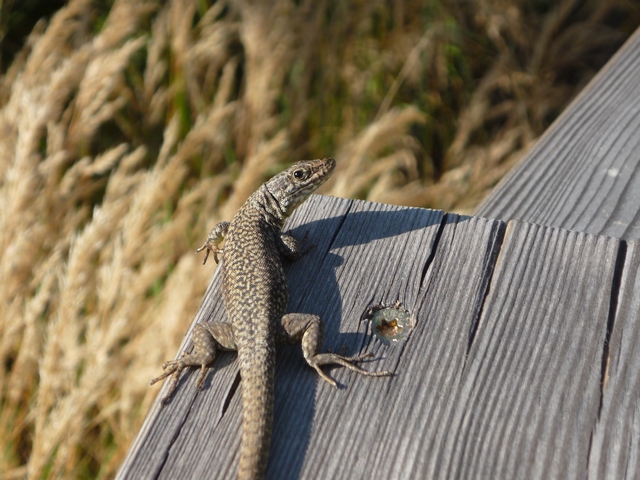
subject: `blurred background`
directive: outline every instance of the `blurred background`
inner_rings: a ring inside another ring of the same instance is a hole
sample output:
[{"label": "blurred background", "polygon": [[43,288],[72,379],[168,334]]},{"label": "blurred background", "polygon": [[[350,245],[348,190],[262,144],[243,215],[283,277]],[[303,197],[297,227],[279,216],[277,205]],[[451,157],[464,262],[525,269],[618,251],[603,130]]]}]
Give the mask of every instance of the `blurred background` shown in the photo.
[{"label": "blurred background", "polygon": [[193,254],[217,220],[229,220],[246,198],[267,178],[299,159],[335,156],[339,166],[321,194],[470,213],[640,24],[640,3],[636,0],[365,0],[272,0],[267,2],[195,0],[0,0],[0,441],[0,478],[113,478],[159,389],[147,384],[176,353],[215,268]]}]

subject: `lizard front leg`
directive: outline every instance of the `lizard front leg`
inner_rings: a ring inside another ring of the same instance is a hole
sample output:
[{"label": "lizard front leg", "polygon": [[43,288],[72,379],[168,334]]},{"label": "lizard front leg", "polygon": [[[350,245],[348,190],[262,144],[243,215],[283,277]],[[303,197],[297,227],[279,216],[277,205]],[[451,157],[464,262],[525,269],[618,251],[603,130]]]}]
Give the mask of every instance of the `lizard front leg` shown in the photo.
[{"label": "lizard front leg", "polygon": [[194,329],[193,334],[194,351],[190,353],[184,352],[181,357],[175,360],[165,362],[162,368],[165,370],[163,374],[151,380],[150,385],[152,385],[168,376],[173,375],[169,389],[166,396],[162,399],[162,403],[166,404],[176,390],[181,372],[186,368],[192,366],[199,366],[201,371],[196,384],[199,390],[205,377],[208,365],[212,363],[215,358],[217,350],[237,350],[234,339],[231,325],[227,323],[217,322],[197,323]]},{"label": "lizard front leg", "polygon": [[230,222],[224,222],[220,222],[215,225],[210,232],[204,244],[196,250],[196,253],[206,249],[203,266],[206,262],[211,251],[217,265],[219,262],[218,254],[223,252],[223,249],[219,248],[219,244],[224,240],[230,225]]},{"label": "lizard front leg", "polygon": [[283,316],[276,333],[276,342],[288,344],[301,342],[303,355],[307,363],[316,370],[321,377],[333,386],[338,387],[335,381],[320,369],[321,365],[337,364],[363,375],[379,377],[393,375],[389,371],[373,372],[357,367],[353,363],[372,357],[371,353],[349,357],[331,353],[321,353],[324,334],[324,326],[320,316],[311,314],[291,313]]}]

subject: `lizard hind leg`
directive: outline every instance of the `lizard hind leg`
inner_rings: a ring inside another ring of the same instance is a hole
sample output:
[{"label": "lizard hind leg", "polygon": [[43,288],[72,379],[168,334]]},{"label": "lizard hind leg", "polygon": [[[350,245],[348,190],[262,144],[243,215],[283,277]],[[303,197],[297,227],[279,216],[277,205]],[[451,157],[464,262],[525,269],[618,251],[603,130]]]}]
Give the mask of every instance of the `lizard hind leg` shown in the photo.
[{"label": "lizard hind leg", "polygon": [[303,355],[307,363],[316,370],[319,375],[332,386],[337,387],[336,381],[321,370],[321,365],[338,364],[362,375],[379,377],[393,375],[387,371],[374,372],[363,369],[353,364],[374,356],[370,353],[348,357],[333,353],[321,353],[324,334],[323,322],[319,316],[310,314],[291,313],[283,316],[277,338],[278,343],[294,343],[301,342]]},{"label": "lizard hind leg", "polygon": [[230,324],[218,322],[210,322],[206,323],[200,323],[195,326],[193,333],[194,352],[185,352],[177,359],[165,362],[163,366],[164,373],[150,381],[151,385],[169,376],[173,375],[169,388],[165,396],[162,400],[162,404],[166,404],[173,395],[177,387],[181,373],[185,369],[192,366],[196,366],[200,367],[200,373],[196,383],[197,388],[200,389],[208,368],[215,358],[217,350],[221,349],[225,350],[234,349],[233,338]]}]

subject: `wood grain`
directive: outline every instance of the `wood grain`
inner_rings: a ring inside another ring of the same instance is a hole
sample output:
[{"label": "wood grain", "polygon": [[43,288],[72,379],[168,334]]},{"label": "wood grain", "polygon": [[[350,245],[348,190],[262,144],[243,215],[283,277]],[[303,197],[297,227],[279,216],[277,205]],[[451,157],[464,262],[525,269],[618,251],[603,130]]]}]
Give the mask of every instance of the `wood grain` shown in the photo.
[{"label": "wood grain", "polygon": [[[350,452],[341,453],[343,467],[335,478],[387,479],[392,478],[404,479],[442,477],[444,472],[440,467],[447,438],[456,432],[450,429],[449,419],[457,404],[468,350],[478,322],[506,225],[501,222],[448,215],[431,265],[423,282],[421,293],[413,309],[416,319],[416,325],[403,349],[393,382],[387,390],[378,394],[374,401],[384,406],[379,415],[359,414],[364,424],[359,442],[365,451],[358,456],[362,467],[347,469]],[[329,474],[324,474],[319,478],[333,478]],[[323,464],[323,474],[328,467]]]},{"label": "wood grain", "polygon": [[[297,346],[282,348],[278,351],[274,437],[268,472],[268,478],[435,478],[464,477],[510,478],[585,477],[589,452],[589,440],[600,402],[600,374],[612,283],[619,244],[617,240],[517,222],[506,228],[502,222],[422,210],[314,196],[291,220],[296,236],[308,230],[317,247],[307,256],[286,269],[291,288],[291,310],[322,314],[327,326],[326,348],[348,354],[372,350],[379,359],[366,364],[367,369],[392,369],[397,375],[390,379],[365,378],[339,368],[330,370],[342,387],[336,390],[323,382],[305,365]],[[227,354],[216,360],[216,371],[208,376],[205,390],[196,394],[191,374],[181,385],[173,402],[161,409],[154,407],[118,478],[234,478],[239,448],[240,413],[238,376],[233,355]],[[402,303],[412,315],[413,328],[405,343],[387,348],[370,335],[368,322],[360,319],[370,305]],[[212,318],[221,314],[218,281],[216,275],[198,318]]]},{"label": "wood grain", "polygon": [[442,447],[442,464],[432,472],[439,478],[585,478],[591,433],[599,409],[602,354],[605,342],[612,281],[619,247],[619,240],[519,222],[509,222],[474,342],[469,352],[456,405],[447,423],[448,434]]},{"label": "wood grain", "polygon": [[595,429],[589,461],[589,479],[611,479],[638,478],[640,474],[640,321],[640,242],[634,241],[628,244],[619,294],[616,303],[616,312],[609,347],[610,352],[605,386],[600,415]]}]

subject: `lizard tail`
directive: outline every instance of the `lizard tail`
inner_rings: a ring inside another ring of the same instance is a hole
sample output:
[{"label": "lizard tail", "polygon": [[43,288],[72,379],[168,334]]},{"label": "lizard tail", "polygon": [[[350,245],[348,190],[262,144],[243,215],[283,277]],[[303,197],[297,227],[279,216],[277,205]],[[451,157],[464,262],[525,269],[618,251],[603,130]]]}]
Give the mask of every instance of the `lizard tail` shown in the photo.
[{"label": "lizard tail", "polygon": [[242,396],[242,438],[238,474],[238,480],[262,479],[265,475],[271,440],[273,419],[275,356],[274,346],[264,345],[253,345],[248,348],[239,348],[239,354]]}]

